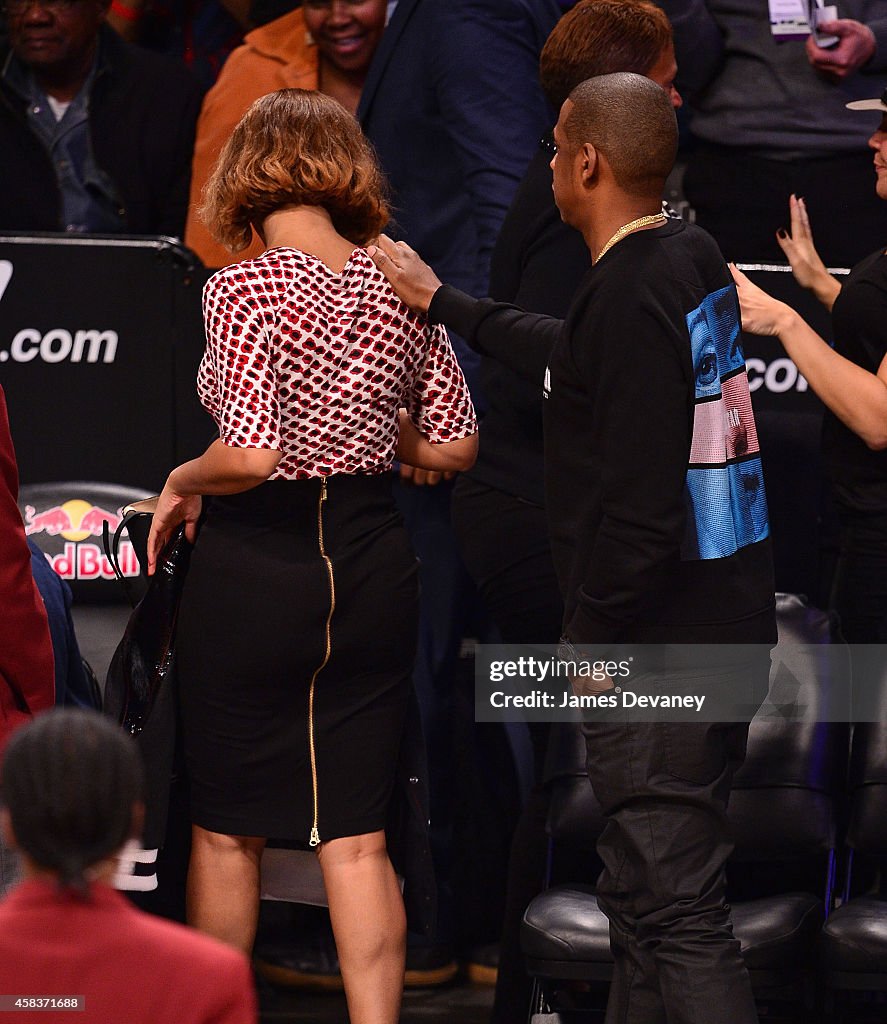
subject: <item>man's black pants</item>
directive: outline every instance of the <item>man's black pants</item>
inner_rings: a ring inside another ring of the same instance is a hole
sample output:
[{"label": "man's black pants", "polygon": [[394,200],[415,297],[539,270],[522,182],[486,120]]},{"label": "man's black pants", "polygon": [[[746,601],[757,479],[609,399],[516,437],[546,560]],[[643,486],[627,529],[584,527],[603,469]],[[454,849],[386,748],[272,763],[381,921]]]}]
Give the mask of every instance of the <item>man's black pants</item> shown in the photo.
[{"label": "man's black pants", "polygon": [[[725,892],[725,863],[733,847],[726,812],[733,775],[744,759],[749,723],[639,721],[636,713],[613,710],[585,721],[588,776],[608,821],[597,848],[605,867],[598,884],[599,904],[608,917],[615,965],[605,1024],[758,1024],[748,976],[732,928]],[[767,655],[699,677],[676,672],[658,673],[650,688],[662,693],[747,693],[759,704],[767,693],[769,659]]]}]

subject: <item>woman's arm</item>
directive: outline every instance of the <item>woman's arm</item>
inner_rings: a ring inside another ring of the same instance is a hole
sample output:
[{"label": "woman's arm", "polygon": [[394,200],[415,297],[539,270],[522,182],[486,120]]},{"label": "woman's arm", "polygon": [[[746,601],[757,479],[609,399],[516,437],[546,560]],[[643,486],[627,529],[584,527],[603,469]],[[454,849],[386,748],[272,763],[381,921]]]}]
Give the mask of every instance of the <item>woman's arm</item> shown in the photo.
[{"label": "woman's arm", "polygon": [[469,470],[474,465],[478,448],[478,436],[476,432],[466,437],[447,442],[434,444],[425,439],[410,418],[406,409],[400,409],[399,437],[395,457],[398,461],[417,468],[445,473]]},{"label": "woman's arm", "polygon": [[840,283],[830,275],[814,246],[811,227],[804,200],[793,195],[790,198],[790,217],[791,229],[790,233],[781,228],[777,233],[777,240],[792,268],[793,275],[801,286],[812,291],[820,302],[830,311],[841,289]]},{"label": "woman's arm", "polygon": [[202,508],[201,494],[234,494],[253,488],[264,482],[274,472],[282,455],[278,450],[231,447],[216,439],[201,456],[176,468],[169,476],[159,499],[148,540],[148,574],[154,573],[158,556],[176,528],[184,521],[186,537],[193,542],[196,537],[196,527]]},{"label": "woman's arm", "polygon": [[737,286],[742,315],[742,328],[751,333],[777,337],[813,390],[835,415],[873,450],[887,450],[887,355],[874,375],[836,352],[789,306],[773,298],[756,286],[743,274],[731,266]]}]

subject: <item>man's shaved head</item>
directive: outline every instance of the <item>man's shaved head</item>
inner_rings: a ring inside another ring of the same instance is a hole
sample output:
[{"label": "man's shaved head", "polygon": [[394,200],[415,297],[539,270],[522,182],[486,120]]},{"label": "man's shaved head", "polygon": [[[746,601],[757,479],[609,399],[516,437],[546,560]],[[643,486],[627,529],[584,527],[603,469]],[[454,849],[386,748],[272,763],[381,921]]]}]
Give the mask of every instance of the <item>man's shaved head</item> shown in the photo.
[{"label": "man's shaved head", "polygon": [[568,114],[563,124],[564,132],[570,150],[575,153],[583,144],[590,143],[607,160],[617,184],[627,194],[640,197],[661,198],[665,181],[673,166],[677,151],[678,137],[676,117],[669,95],[650,79],[634,73],[622,72],[587,79],[570,92]]}]

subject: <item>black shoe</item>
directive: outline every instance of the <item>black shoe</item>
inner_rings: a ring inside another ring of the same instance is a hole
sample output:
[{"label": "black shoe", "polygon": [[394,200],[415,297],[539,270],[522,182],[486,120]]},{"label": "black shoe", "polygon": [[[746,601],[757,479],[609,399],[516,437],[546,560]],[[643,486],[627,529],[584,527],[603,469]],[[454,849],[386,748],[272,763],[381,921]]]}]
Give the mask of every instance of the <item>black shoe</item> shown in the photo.
[{"label": "black shoe", "polygon": [[497,981],[499,960],[499,943],[494,943],[472,947],[469,951],[464,965],[468,980],[476,984],[495,987]]},{"label": "black shoe", "polygon": [[428,944],[412,943],[408,942],[406,956],[406,965],[404,983],[404,988],[416,988],[440,986],[452,981],[458,971],[451,947],[443,944]]},{"label": "black shoe", "polygon": [[302,946],[292,942],[264,946],[254,954],[254,964],[256,973],[269,982],[282,987],[319,992],[338,992],[344,989],[335,947],[307,945]]}]

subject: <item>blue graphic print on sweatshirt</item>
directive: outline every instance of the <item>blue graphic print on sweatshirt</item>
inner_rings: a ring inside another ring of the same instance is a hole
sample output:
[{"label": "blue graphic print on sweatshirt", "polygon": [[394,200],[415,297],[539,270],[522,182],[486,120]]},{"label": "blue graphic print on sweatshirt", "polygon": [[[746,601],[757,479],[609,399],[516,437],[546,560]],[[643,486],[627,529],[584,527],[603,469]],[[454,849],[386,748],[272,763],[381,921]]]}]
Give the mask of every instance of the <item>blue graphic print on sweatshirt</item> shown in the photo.
[{"label": "blue graphic print on sweatshirt", "polygon": [[686,318],[690,336],[695,387],[694,425],[686,486],[687,520],[681,551],[682,560],[727,558],[741,548],[759,541],[770,535],[760,453],[740,336],[738,301],[732,284],[707,296]]}]

